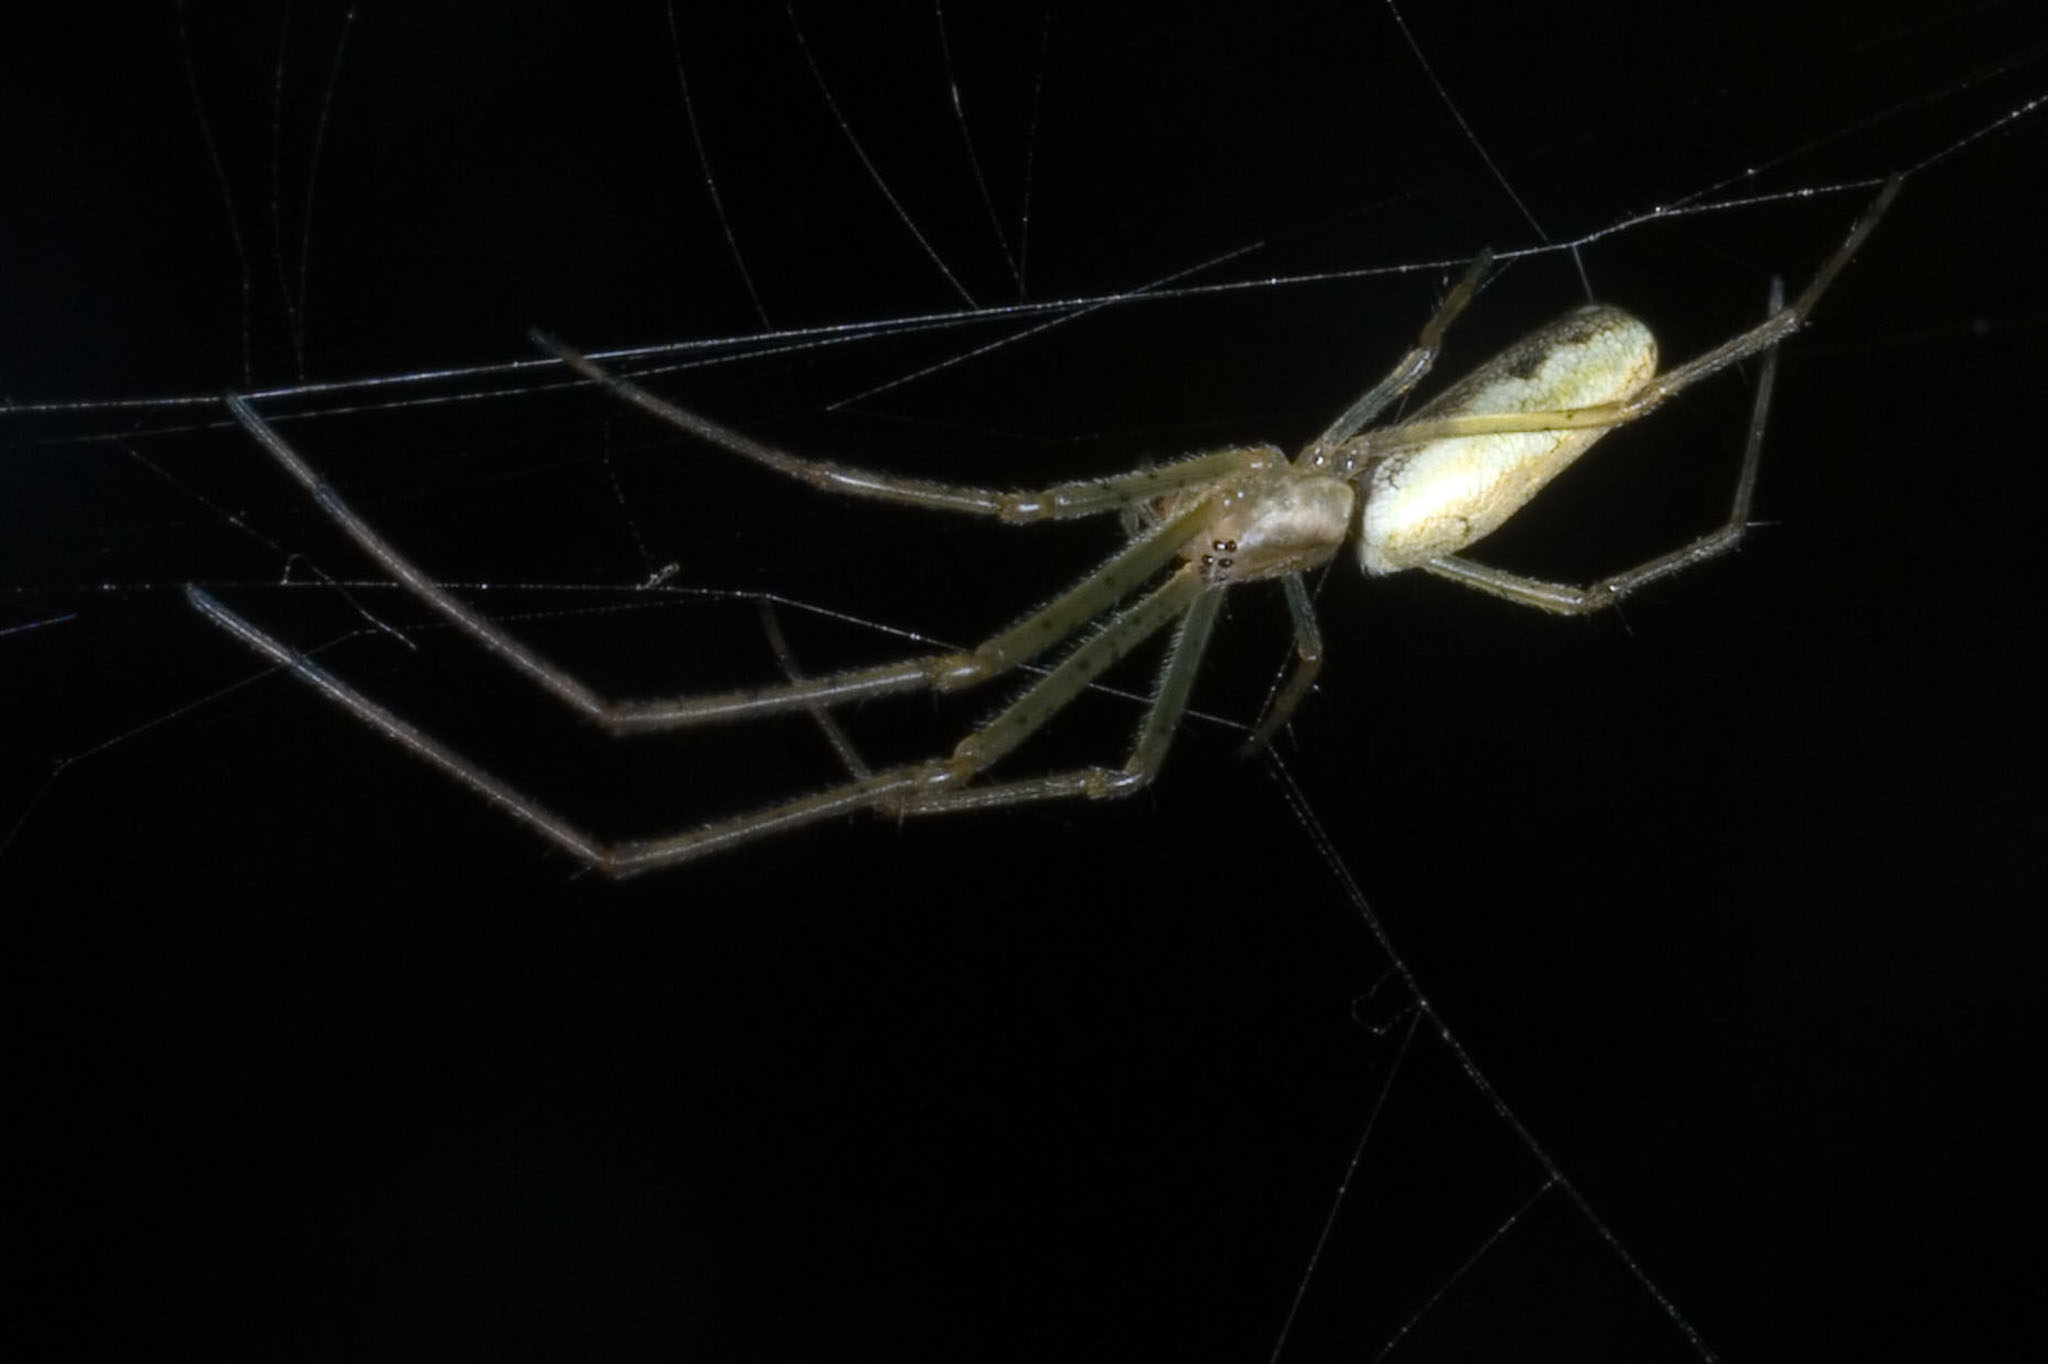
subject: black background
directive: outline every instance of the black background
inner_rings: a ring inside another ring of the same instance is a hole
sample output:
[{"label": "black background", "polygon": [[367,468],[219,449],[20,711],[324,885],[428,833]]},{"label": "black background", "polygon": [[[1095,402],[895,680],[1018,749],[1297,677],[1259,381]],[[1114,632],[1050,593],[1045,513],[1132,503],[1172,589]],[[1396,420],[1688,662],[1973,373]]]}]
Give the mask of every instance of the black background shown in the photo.
[{"label": "black background", "polygon": [[[1277,591],[1235,595],[1191,720],[1158,789],[1117,808],[1054,806],[906,825],[856,818],[622,885],[598,880],[242,652],[182,604],[194,579],[551,804],[608,833],[655,833],[832,780],[830,752],[800,720],[612,744],[538,701],[388,588],[212,405],[106,405],[521,360],[530,324],[593,348],[739,337],[659,382],[684,401],[795,448],[908,472],[1005,484],[1084,475],[1234,440],[1303,440],[1388,363],[1473,251],[1538,245],[1380,6],[982,7],[967,13],[892,6],[749,6],[610,5],[360,6],[326,101],[342,20],[333,5],[132,7],[117,21],[11,14],[0,142],[0,393],[90,406],[0,414],[0,912],[7,977],[8,1281],[25,1358],[99,1354],[111,1343],[214,1357],[1266,1357],[1364,1126],[1376,1125],[1282,1358],[1694,1358],[1694,1347],[1458,1065],[1440,1021],[1708,1348],[1735,1359],[1817,1352],[2018,1359],[2038,1353],[2043,793],[2035,397],[2048,305],[2034,217],[2045,113],[1959,143],[2048,91],[2039,18],[2028,6],[1414,6],[1416,42],[1551,238],[1576,242],[1668,203],[1766,200],[1586,239],[1575,264],[1683,356],[1753,321],[1774,271],[1801,283],[1892,170],[1915,170],[1893,214],[1784,358],[1752,544],[1602,620],[1556,622],[1423,580],[1363,583],[1341,562],[1319,591],[1331,664],[1272,765],[1230,751],[1287,651]],[[850,504],[782,487],[533,370],[267,399],[287,435],[420,562],[611,692],[689,691],[773,675],[752,605],[631,589],[669,563],[672,587],[778,593],[807,667],[867,661],[987,633],[1107,552],[1106,528],[1016,531]],[[1716,518],[1750,395],[1729,377],[1612,441],[1488,549],[1500,563],[1588,577],[1674,543]],[[1106,308],[927,374],[1046,319],[1007,317],[831,347],[745,342],[763,333],[1134,290],[1250,246],[1194,282],[1298,281]],[[1584,295],[1572,254],[1549,251],[1508,267],[1457,329],[1451,372]],[[863,706],[848,723],[878,761],[942,750],[990,700]],[[1117,753],[1137,708],[1096,696],[1018,763]],[[1003,234],[1031,224],[1023,281],[1006,266],[951,109],[951,79]],[[949,285],[866,174],[804,54],[869,158],[960,283]],[[683,112],[677,55],[757,307],[732,261]],[[1325,853],[1340,858],[1429,998],[1419,1011]],[[303,263],[303,347],[284,306]]]}]

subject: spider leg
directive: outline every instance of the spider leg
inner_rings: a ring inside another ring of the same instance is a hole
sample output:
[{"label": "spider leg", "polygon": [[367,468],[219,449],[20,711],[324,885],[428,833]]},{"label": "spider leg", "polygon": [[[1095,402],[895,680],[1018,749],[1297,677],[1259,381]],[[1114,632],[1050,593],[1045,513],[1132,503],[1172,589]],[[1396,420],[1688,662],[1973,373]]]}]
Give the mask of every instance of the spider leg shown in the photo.
[{"label": "spider leg", "polygon": [[1188,487],[1285,463],[1282,453],[1269,445],[1226,449],[1127,474],[1064,483],[1034,490],[1010,491],[908,478],[795,455],[663,399],[635,382],[615,374],[550,335],[535,330],[531,338],[574,371],[663,422],[768,469],[826,491],[935,510],[990,517],[1014,523],[1081,517],[1115,511]]},{"label": "spider leg", "polygon": [[691,697],[611,701],[447,591],[382,537],[238,394],[227,399],[233,415],[308,491],[316,502],[385,572],[481,646],[566,705],[613,732],[637,732],[849,702],[867,697],[928,688],[949,691],[971,686],[1005,672],[1059,642],[1172,560],[1210,510],[1211,498],[1196,497],[1148,533],[1130,542],[1073,588],[971,651],[934,655],[759,688]]},{"label": "spider leg", "polygon": [[[613,843],[600,841],[338,678],[311,658],[237,615],[199,587],[187,586],[188,601],[213,623],[316,689],[368,726],[441,771],[567,852],[608,875],[621,876],[675,864],[782,831],[868,808],[907,814],[939,813],[1069,795],[1115,797],[1136,790],[1157,770],[1186,701],[1220,594],[1206,590],[1194,565],[1184,565],[1147,596],[1117,614],[993,719],[965,737],[948,758],[867,772],[856,754],[841,757],[858,766],[853,780],[818,792],[672,835]],[[965,788],[983,771],[1037,731],[1100,673],[1178,617],[1185,623],[1136,748],[1123,769],[1089,768],[977,791]],[[1113,602],[1123,592],[1106,568],[1084,580],[1062,598]],[[1034,653],[1079,628],[1079,620],[1037,643]],[[811,698],[795,702],[821,712],[825,701]]]},{"label": "spider leg", "polygon": [[[814,722],[820,729],[850,775],[857,780],[868,778],[873,772],[824,702],[814,702],[807,708]],[[759,608],[764,631],[786,679],[792,683],[802,683],[805,677],[781,627],[778,613],[771,602],[763,599]]]},{"label": "spider leg", "polygon": [[[1092,767],[991,785],[977,785],[913,799],[891,798],[880,803],[884,809],[899,815],[927,814],[994,807],[1075,796],[1118,797],[1150,783],[1163,762],[1170,739],[1184,713],[1221,597],[1220,593],[1204,593],[1185,612],[1170,649],[1167,662],[1132,751],[1121,771]],[[873,772],[831,712],[819,704],[810,712],[849,774],[857,780],[867,779]],[[786,677],[796,682],[804,676],[771,604],[762,603],[763,626]],[[1049,701],[1042,694],[1037,701],[1046,714],[1072,699]]]},{"label": "spider leg", "polygon": [[[948,759],[886,770],[826,791],[673,836],[613,845],[600,865],[610,874],[623,876],[670,865],[832,815],[870,807],[901,816],[936,814],[1074,796],[1112,798],[1136,792],[1156,773],[1185,706],[1221,594],[1204,590],[1196,569],[1186,565],[1138,603],[1121,612],[990,721],[964,738]],[[1099,675],[1177,617],[1183,620],[1170,661],[1131,756],[1122,769],[1084,768],[979,789],[968,783],[1044,725]]]},{"label": "spider leg", "polygon": [[[365,723],[578,858],[609,875],[623,876],[674,864],[826,818],[873,807],[903,814],[932,814],[1075,795],[1103,798],[1130,794],[1156,774],[1187,700],[1221,594],[1205,591],[1195,568],[1185,566],[1144,599],[1121,613],[990,722],[966,737],[948,759],[888,768],[826,790],[673,835],[603,844],[337,678],[311,659],[261,631],[197,587],[186,588],[191,604],[228,632],[307,682]],[[1176,617],[1184,620],[1171,657],[1132,754],[1122,769],[1089,768],[987,788],[957,790],[1030,736],[1110,664],[1123,657]]]},{"label": "spider leg", "polygon": [[186,587],[188,600],[214,623],[312,686],[361,721],[583,862],[608,875],[619,876],[679,862],[777,832],[876,806],[897,792],[948,778],[948,770],[939,762],[900,766],[745,815],[707,824],[683,834],[645,841],[607,844],[575,826],[330,673],[318,663],[256,627],[195,586]]},{"label": "spider leg", "polygon": [[1184,564],[1149,595],[1111,618],[1101,629],[1021,693],[1006,709],[961,740],[952,757],[976,773],[1004,757],[1086,689],[1104,669],[1125,656],[1173,620],[1185,615],[1205,593],[1200,570],[1193,564]]},{"label": "spider leg", "polygon": [[1155,779],[1191,697],[1192,687],[1213,628],[1222,593],[1209,591],[1200,593],[1185,610],[1153,698],[1143,718],[1131,752],[1121,768],[1088,767],[995,784],[975,785],[909,798],[892,797],[881,803],[884,809],[910,816],[994,808],[1044,800],[1083,797],[1106,799],[1132,795]]},{"label": "spider leg", "polygon": [[1321,632],[1307,588],[1300,574],[1292,574],[1282,579],[1295,637],[1296,661],[1287,681],[1277,694],[1265,718],[1239,751],[1239,756],[1249,756],[1265,746],[1289,720],[1320,672],[1324,655]]},{"label": "spider leg", "polygon": [[947,759],[888,769],[818,793],[674,835],[612,845],[597,865],[610,874],[621,876],[664,867],[831,816],[868,808],[904,815],[954,812],[995,804],[1078,795],[1105,798],[1134,792],[1156,771],[1187,698],[1200,650],[1188,651],[1186,629],[1131,759],[1123,770],[1088,768],[989,789],[987,801],[966,785],[1036,731],[1107,668],[1179,616],[1201,623],[1197,646],[1205,640],[1219,594],[1204,591],[1197,569],[1185,565],[1145,598],[1121,612],[990,721],[964,738]]},{"label": "spider leg", "polygon": [[596,839],[565,821],[336,677],[307,655],[288,646],[236,614],[200,588],[187,585],[187,600],[214,624],[321,692],[370,728],[382,734],[569,853],[592,865],[602,865],[607,850]]},{"label": "spider leg", "polygon": [[1426,323],[1415,344],[1378,383],[1352,403],[1307,447],[1303,458],[1312,460],[1356,435],[1396,399],[1410,390],[1428,374],[1441,352],[1444,333],[1473,298],[1492,260],[1491,250],[1482,250]]},{"label": "spider leg", "polygon": [[[187,586],[188,600],[214,623],[313,686],[360,720],[571,854],[608,875],[624,876],[674,864],[828,818],[872,808],[908,815],[941,813],[1075,795],[1105,798],[1133,793],[1156,773],[1187,699],[1220,594],[1204,591],[1194,568],[1184,568],[1144,599],[1120,614],[989,723],[968,736],[948,759],[887,768],[825,790],[672,835],[608,844],[597,840],[328,672],[322,666],[238,616],[201,589]],[[1131,651],[1177,616],[1185,618],[1170,663],[1130,758],[1122,769],[1087,768],[980,790],[958,789],[1042,726],[1101,670]]]},{"label": "spider leg", "polygon": [[[1639,588],[1735,549],[1747,531],[1759,464],[1766,420],[1775,385],[1779,349],[1768,350],[1758,384],[1742,463],[1727,519],[1719,527],[1679,548],[1587,585],[1566,584],[1524,576],[1456,557],[1439,558],[1420,565],[1426,572],[1520,604],[1561,614],[1583,614],[1609,607]],[[1775,315],[1783,303],[1782,281],[1773,278],[1768,305]]]}]

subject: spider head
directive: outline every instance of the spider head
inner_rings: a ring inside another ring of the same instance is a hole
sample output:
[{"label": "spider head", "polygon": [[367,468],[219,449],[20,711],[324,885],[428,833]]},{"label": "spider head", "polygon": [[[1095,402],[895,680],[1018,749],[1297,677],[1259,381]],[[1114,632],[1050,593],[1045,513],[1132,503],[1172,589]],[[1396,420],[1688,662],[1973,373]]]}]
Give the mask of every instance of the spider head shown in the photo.
[{"label": "spider head", "polygon": [[1286,576],[1319,566],[1334,555],[1348,532],[1355,495],[1349,482],[1283,465],[1269,474],[1248,480],[1219,496],[1212,516],[1182,552],[1183,560],[1199,565],[1204,582],[1212,586]]}]

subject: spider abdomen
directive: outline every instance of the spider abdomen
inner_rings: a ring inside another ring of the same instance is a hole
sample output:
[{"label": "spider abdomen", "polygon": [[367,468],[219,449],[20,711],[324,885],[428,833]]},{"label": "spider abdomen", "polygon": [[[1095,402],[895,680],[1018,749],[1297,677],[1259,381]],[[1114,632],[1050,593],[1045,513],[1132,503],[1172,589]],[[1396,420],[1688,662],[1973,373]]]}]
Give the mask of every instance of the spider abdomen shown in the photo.
[{"label": "spider abdomen", "polygon": [[1501,525],[1606,432],[1611,425],[1541,427],[1543,414],[1563,415],[1633,397],[1657,374],[1657,344],[1645,324],[1618,308],[1596,304],[1579,308],[1524,338],[1430,402],[1403,425],[1456,421],[1460,418],[1530,415],[1535,429],[1437,437],[1378,457],[1367,472],[1358,548],[1361,567],[1370,574],[1389,573],[1460,552]]}]

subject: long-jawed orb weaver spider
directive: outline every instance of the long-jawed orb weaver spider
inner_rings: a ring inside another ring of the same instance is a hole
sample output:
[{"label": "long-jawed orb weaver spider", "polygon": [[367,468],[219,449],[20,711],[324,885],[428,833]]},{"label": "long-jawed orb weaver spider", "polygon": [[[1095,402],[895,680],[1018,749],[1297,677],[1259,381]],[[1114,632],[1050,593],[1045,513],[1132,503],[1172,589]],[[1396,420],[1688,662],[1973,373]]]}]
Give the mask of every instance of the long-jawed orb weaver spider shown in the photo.
[{"label": "long-jawed orb weaver spider", "polygon": [[[610,732],[635,733],[826,708],[887,693],[968,688],[1017,669],[1100,620],[1084,640],[942,758],[871,771],[842,747],[852,778],[826,790],[661,837],[605,843],[583,832],[191,586],[187,596],[208,618],[379,731],[595,868],[616,877],[662,867],[851,811],[927,815],[1056,798],[1129,796],[1155,777],[1184,711],[1225,590],[1239,583],[1279,578],[1292,617],[1297,661],[1249,745],[1261,745],[1284,724],[1317,675],[1324,651],[1303,574],[1331,560],[1350,537],[1364,573],[1377,575],[1415,568],[1527,606],[1564,614],[1598,610],[1651,582],[1732,550],[1746,530],[1779,344],[1797,330],[1888,209],[1902,184],[1895,176],[1790,306],[1775,279],[1763,321],[1686,363],[1659,373],[1655,341],[1645,324],[1612,305],[1588,304],[1537,330],[1399,422],[1370,424],[1430,372],[1448,327],[1475,295],[1491,256],[1475,259],[1395,366],[1291,459],[1271,444],[1223,449],[1140,470],[1020,492],[907,479],[794,455],[676,406],[547,336],[534,338],[572,370],[659,419],[731,453],[828,492],[1024,524],[1123,512],[1134,533],[1123,548],[1056,598],[974,648],[804,679],[783,654],[788,681],[755,689],[679,698],[609,701],[443,589],[376,532],[239,396],[227,400],[235,417],[389,575],[499,659]],[[1677,392],[1757,353],[1767,355],[1728,519],[1689,544],[1586,586],[1547,582],[1479,564],[1461,557],[1610,430],[1644,416]],[[990,783],[980,779],[1113,664],[1169,625],[1176,626],[1159,682],[1126,762]]]}]

